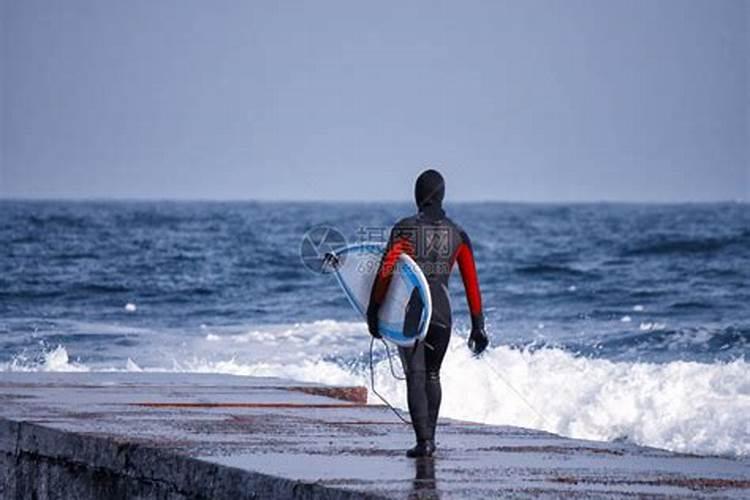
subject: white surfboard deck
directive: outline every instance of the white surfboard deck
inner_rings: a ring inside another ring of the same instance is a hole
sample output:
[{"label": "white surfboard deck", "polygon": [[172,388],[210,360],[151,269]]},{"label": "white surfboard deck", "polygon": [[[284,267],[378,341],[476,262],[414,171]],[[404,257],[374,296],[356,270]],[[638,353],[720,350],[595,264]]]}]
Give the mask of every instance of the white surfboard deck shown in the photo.
[{"label": "white surfboard deck", "polygon": [[[379,331],[384,339],[401,346],[410,346],[426,336],[432,312],[431,298],[428,283],[422,271],[411,257],[402,253],[396,264],[391,281],[384,300],[379,310]],[[332,268],[339,284],[355,310],[365,319],[372,288],[384,250],[381,245],[364,243],[348,246],[333,252],[334,257],[329,259],[328,265]],[[415,288],[418,293],[422,308],[417,329],[406,327],[406,322],[409,303]]]}]

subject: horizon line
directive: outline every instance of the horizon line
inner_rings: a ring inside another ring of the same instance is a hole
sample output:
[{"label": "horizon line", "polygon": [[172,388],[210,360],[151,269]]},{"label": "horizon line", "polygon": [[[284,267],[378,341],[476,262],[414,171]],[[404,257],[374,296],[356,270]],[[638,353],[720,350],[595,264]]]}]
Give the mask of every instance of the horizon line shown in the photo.
[{"label": "horizon line", "polygon": [[[284,203],[345,204],[394,204],[413,203],[412,199],[384,199],[376,200],[344,199],[266,198],[218,198],[196,197],[91,197],[51,197],[5,196],[0,195],[0,202],[60,202],[83,203],[89,202],[108,203],[139,202],[143,203],[154,202],[179,203]],[[447,200],[444,204],[536,204],[540,205],[583,204],[612,204],[631,205],[635,204],[652,205],[723,204],[749,204],[750,200],[736,199],[694,200],[637,200],[617,199],[613,200],[601,199],[569,200],[538,200],[516,199],[479,199],[473,200],[460,199],[456,200]]]}]

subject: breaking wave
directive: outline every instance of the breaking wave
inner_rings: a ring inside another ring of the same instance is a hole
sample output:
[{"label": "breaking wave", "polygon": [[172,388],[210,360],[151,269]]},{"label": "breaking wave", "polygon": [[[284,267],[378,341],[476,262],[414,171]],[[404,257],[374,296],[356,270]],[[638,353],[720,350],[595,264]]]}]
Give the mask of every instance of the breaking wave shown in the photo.
[{"label": "breaking wave", "polygon": [[[706,454],[750,455],[750,367],[743,358],[728,362],[705,363],[682,361],[656,363],[615,361],[581,356],[559,348],[524,349],[502,346],[491,348],[479,359],[472,357],[461,338],[454,338],[442,370],[444,396],[441,416],[490,424],[511,425],[541,429],[570,437],[598,440],[628,440],[634,443],[682,452]],[[157,364],[143,364],[131,358],[117,365],[92,367],[70,357],[64,346],[56,346],[35,359],[14,359],[0,368],[12,371],[135,371],[217,373],[245,376],[275,377],[335,385],[370,385],[365,351],[358,351],[343,355],[308,355],[312,344],[324,345],[361,328],[352,324],[335,322],[316,322],[317,330],[328,323],[328,328],[317,338],[304,338],[298,335],[310,326],[287,327],[284,342],[296,336],[302,350],[288,359],[259,359],[237,350],[229,357],[206,355],[206,346],[222,347],[217,352],[244,345],[249,347],[279,342],[279,332],[256,330],[241,334],[227,335],[208,333],[192,354]],[[377,354],[375,381],[377,390],[396,406],[406,408],[405,383],[392,377],[382,349]],[[371,395],[369,403],[381,403]],[[358,342],[360,347],[365,344],[360,335]]]}]

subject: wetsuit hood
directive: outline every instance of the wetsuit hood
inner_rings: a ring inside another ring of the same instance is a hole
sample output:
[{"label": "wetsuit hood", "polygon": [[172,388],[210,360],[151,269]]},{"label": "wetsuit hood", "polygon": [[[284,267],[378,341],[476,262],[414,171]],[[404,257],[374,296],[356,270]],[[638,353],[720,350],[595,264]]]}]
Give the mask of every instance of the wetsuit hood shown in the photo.
[{"label": "wetsuit hood", "polygon": [[415,185],[415,201],[420,212],[430,216],[441,217],[445,214],[442,209],[442,204],[445,193],[445,184],[442,175],[436,170],[430,169],[421,173],[417,179]]}]

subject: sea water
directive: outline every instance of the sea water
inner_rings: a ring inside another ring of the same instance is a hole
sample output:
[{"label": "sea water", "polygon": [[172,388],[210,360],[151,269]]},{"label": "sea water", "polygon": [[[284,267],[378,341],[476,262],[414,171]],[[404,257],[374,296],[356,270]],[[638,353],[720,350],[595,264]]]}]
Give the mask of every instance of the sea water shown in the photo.
[{"label": "sea water", "polygon": [[[475,421],[531,427],[580,438],[627,441],[684,452],[750,456],[750,226],[750,204],[649,205],[607,204],[560,205],[484,203],[447,205],[448,213],[471,234],[492,346],[479,360],[467,350],[468,316],[460,278],[452,277],[451,298],[454,309],[454,334],[443,367],[443,416]],[[352,310],[331,275],[311,271],[300,256],[304,235],[320,224],[338,231],[350,243],[372,236],[414,210],[410,204],[205,202],[59,202],[1,201],[0,206],[0,380],[4,371],[137,371],[198,372],[280,377],[334,384],[369,384],[369,337],[364,324]],[[383,347],[376,344],[375,388],[397,406],[406,407],[404,384],[391,376]]]}]

